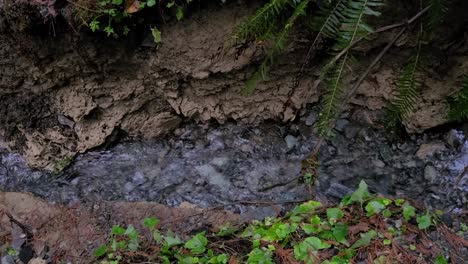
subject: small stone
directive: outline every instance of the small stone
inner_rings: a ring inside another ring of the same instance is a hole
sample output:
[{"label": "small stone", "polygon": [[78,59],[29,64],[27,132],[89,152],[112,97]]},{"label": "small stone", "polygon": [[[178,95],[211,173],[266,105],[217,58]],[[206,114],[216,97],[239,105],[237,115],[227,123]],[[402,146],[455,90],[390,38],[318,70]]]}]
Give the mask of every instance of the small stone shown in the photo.
[{"label": "small stone", "polygon": [[437,175],[438,174],[436,170],[433,166],[429,165],[427,165],[424,170],[424,176],[425,180],[432,182],[436,179]]},{"label": "small stone", "polygon": [[410,160],[412,161],[409,161],[403,164],[405,167],[409,168],[413,168],[417,166],[416,162],[414,160]]},{"label": "small stone", "polygon": [[309,114],[305,120],[305,124],[308,126],[313,126],[317,119],[317,114],[313,112]]},{"label": "small stone", "polygon": [[44,264],[48,263],[43,259],[39,258],[33,258],[35,259],[31,259],[28,263],[29,264]]},{"label": "small stone", "polygon": [[332,183],[326,192],[326,195],[341,199],[342,198],[347,195],[351,194],[354,191],[349,188],[339,183]]},{"label": "small stone", "polygon": [[450,130],[446,137],[446,141],[449,146],[454,149],[458,149],[463,143],[464,138],[463,133],[453,129],[451,130]]},{"label": "small stone", "polygon": [[337,121],[335,125],[335,129],[340,132],[343,132],[345,128],[349,123],[349,121],[345,119],[341,119],[337,120]]},{"label": "small stone", "polygon": [[416,153],[416,155],[419,159],[423,159],[427,157],[433,156],[435,153],[439,153],[447,150],[444,143],[440,142],[436,142],[438,143],[432,143],[422,144]]},{"label": "small stone", "polygon": [[135,183],[137,185],[141,185],[146,182],[146,178],[144,176],[141,172],[137,171],[134,175],[132,179],[133,183]]},{"label": "small stone", "polygon": [[3,264],[15,264],[15,261],[13,257],[9,255],[5,256],[1,258],[1,262],[0,263]]},{"label": "small stone", "polygon": [[360,128],[355,126],[347,126],[344,130],[345,137],[348,139],[351,139],[356,138],[360,130]]},{"label": "small stone", "polygon": [[285,138],[285,143],[286,141],[287,147],[288,149],[292,149],[297,146],[298,146],[298,139],[295,137],[291,135],[287,135]]},{"label": "small stone", "polygon": [[211,162],[211,164],[215,165],[219,167],[221,167],[225,165],[230,160],[226,157],[218,157],[214,158]]},{"label": "small stone", "polygon": [[372,161],[373,165],[379,168],[384,168],[386,165],[384,162],[379,159],[376,159]]},{"label": "small stone", "polygon": [[132,192],[133,191],[135,187],[131,182],[127,182],[124,186],[125,191],[128,193]]}]

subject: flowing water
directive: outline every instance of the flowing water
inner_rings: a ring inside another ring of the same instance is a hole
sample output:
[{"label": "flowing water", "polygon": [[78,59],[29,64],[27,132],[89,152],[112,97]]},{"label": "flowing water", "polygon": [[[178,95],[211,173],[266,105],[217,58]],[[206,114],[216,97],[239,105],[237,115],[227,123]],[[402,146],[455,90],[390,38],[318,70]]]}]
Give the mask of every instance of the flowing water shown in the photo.
[{"label": "flowing water", "polygon": [[[261,189],[279,183],[287,182],[299,175],[302,160],[310,151],[316,140],[310,122],[300,122],[286,126],[267,124],[251,127],[229,123],[221,125],[207,125],[187,124],[176,130],[174,134],[160,140],[123,142],[109,149],[92,151],[78,156],[72,164],[60,174],[56,175],[29,169],[20,155],[1,151],[0,156],[0,189],[7,191],[31,192],[50,201],[70,203],[99,201],[103,200],[154,201],[173,206],[185,201],[204,207],[228,204],[238,201],[292,201],[311,197],[307,186],[297,181],[265,191]],[[321,148],[319,160],[320,165],[312,193],[323,199],[338,199],[352,191],[362,178],[368,183],[372,191],[394,196],[404,196],[423,201],[427,206],[445,209],[454,212],[460,211],[467,207],[468,183],[466,177],[459,177],[468,163],[468,142],[462,133],[455,130],[446,132],[413,136],[406,141],[397,143],[390,142],[381,131],[351,123],[343,119],[337,123],[336,136]],[[273,213],[271,207],[238,204],[227,206],[231,210],[242,213],[254,213],[259,217]]]}]

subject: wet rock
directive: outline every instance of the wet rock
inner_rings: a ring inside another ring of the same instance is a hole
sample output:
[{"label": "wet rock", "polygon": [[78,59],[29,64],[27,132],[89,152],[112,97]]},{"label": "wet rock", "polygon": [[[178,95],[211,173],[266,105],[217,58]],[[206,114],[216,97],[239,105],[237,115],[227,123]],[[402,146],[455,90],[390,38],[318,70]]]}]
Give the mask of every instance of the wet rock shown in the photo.
[{"label": "wet rock", "polygon": [[287,135],[285,138],[285,141],[288,149],[292,149],[297,146],[299,145],[298,140],[297,138],[291,135]]},{"label": "wet rock", "polygon": [[314,125],[317,119],[317,114],[315,112],[311,112],[307,117],[305,120],[305,124],[308,126],[310,126]]},{"label": "wet rock", "polygon": [[329,196],[340,199],[347,195],[351,194],[353,191],[353,190],[339,183],[332,183],[325,193]]},{"label": "wet rock", "polygon": [[47,264],[47,261],[43,259],[39,258],[33,258],[35,259],[31,259],[28,263],[29,264]]},{"label": "wet rock", "polygon": [[460,146],[462,146],[464,138],[463,132],[452,129],[453,130],[450,130],[446,137],[446,141],[449,146],[454,149],[459,149]]},{"label": "wet rock", "polygon": [[440,142],[436,142],[434,143],[430,143],[422,144],[418,150],[415,155],[420,159],[424,159],[427,157],[433,156],[436,152],[437,153],[443,152],[447,150],[444,143]]},{"label": "wet rock", "polygon": [[427,165],[424,170],[424,179],[430,182],[434,182],[438,174],[436,169],[432,166],[431,165]]},{"label": "wet rock", "polygon": [[373,165],[378,168],[383,168],[387,165],[384,162],[379,159],[374,159],[372,162]]},{"label": "wet rock", "polygon": [[344,130],[350,122],[348,120],[344,119],[339,119],[336,121],[335,128],[334,126],[335,130],[336,130],[340,132],[343,132]]},{"label": "wet rock", "polygon": [[16,263],[13,257],[9,255],[2,257],[1,260],[1,264],[16,264]]}]

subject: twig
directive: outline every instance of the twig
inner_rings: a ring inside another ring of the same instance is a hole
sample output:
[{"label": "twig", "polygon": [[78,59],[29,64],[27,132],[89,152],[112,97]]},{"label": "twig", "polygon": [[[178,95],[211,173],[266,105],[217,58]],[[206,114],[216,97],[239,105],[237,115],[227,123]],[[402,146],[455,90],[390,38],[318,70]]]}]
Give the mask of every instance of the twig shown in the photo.
[{"label": "twig", "polygon": [[307,201],[309,200],[293,200],[289,201],[281,201],[277,202],[271,201],[238,201],[230,203],[220,205],[212,207],[205,209],[201,209],[204,211],[185,216],[175,219],[160,222],[161,225],[166,225],[170,223],[179,222],[184,220],[188,218],[191,218],[197,216],[202,215],[208,212],[222,209],[225,207],[234,205],[243,204],[261,204],[268,205],[289,204],[293,204],[302,203]]}]

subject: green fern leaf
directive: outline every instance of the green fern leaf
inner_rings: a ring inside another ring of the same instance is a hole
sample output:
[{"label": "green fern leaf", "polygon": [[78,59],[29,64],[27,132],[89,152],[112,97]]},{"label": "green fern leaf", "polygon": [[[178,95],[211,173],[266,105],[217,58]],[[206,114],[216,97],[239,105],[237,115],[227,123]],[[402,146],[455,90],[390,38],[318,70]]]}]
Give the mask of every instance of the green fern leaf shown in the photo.
[{"label": "green fern leaf", "polygon": [[283,51],[287,43],[290,32],[298,18],[306,14],[306,10],[308,5],[311,0],[303,0],[296,6],[293,13],[288,19],[280,32],[272,39],[273,45],[268,51],[266,55],[262,62],[256,71],[251,78],[247,81],[246,86],[243,92],[247,95],[252,93],[259,81],[266,80],[269,72],[271,68],[275,63],[277,58]]},{"label": "green fern leaf", "polygon": [[319,116],[318,120],[317,125],[318,130],[321,137],[327,137],[331,136],[331,124],[336,117],[338,113],[339,109],[339,105],[343,97],[343,92],[344,92],[342,80],[344,74],[348,53],[346,56],[337,61],[333,68],[328,71],[324,79],[326,84],[327,92],[323,99],[322,103],[322,107]]},{"label": "green fern leaf", "polygon": [[449,99],[449,111],[448,115],[450,121],[461,121],[468,120],[468,76],[466,76],[461,90],[457,93],[457,95],[452,98]]},{"label": "green fern leaf", "polygon": [[[348,0],[345,5],[338,1],[337,2],[335,14],[340,20],[339,30],[335,33],[332,28],[330,32],[337,35],[335,36],[336,42],[332,49],[337,53],[347,49],[351,45],[359,38],[373,32],[372,28],[365,23],[364,18],[369,15],[376,16],[381,14],[371,8],[383,5],[382,0]],[[344,75],[345,67],[353,58],[348,49],[342,57],[336,61],[335,57],[323,67],[320,79],[324,79],[327,91],[323,99],[322,107],[317,125],[320,136],[327,137],[331,135],[333,121],[339,113],[342,103],[344,91],[342,81]]]},{"label": "green fern leaf", "polygon": [[279,17],[284,9],[287,7],[290,0],[270,0],[270,2],[266,4],[261,8],[252,16],[244,23],[239,26],[235,29],[233,37],[236,42],[240,42],[249,40],[254,39],[268,39],[273,35],[277,28],[277,22],[279,21]]},{"label": "green fern leaf", "polygon": [[421,42],[419,42],[416,54],[412,57],[403,69],[397,82],[395,97],[388,110],[387,117],[387,125],[394,126],[397,122],[401,122],[407,115],[413,111],[415,106],[418,101],[419,92],[422,85],[422,79],[420,66],[421,56]]},{"label": "green fern leaf", "polygon": [[449,5],[449,1],[447,0],[425,0],[426,4],[426,5],[430,7],[428,11],[427,28],[431,31],[435,30],[443,21],[448,10]]}]

